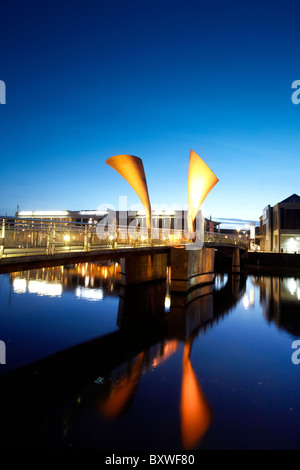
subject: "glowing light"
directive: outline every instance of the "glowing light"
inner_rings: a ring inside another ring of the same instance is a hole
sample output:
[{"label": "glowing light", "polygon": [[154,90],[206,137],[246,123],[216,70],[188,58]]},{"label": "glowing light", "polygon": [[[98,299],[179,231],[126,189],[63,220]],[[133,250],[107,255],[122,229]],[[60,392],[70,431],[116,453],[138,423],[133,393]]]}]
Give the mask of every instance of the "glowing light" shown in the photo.
[{"label": "glowing light", "polygon": [[106,163],[118,172],[132,187],[139,197],[142,203],[145,210],[148,229],[151,227],[151,208],[146,179],[142,160],[138,157],[130,155],[117,155],[107,159]]},{"label": "glowing light", "polygon": [[19,216],[32,216],[33,214],[33,212],[31,211],[21,211],[20,213],[19,211]]},{"label": "glowing light", "polygon": [[82,215],[107,215],[107,211],[87,210],[83,211],[83,210],[79,212]]},{"label": "glowing light", "polygon": [[290,238],[288,242],[288,251],[294,252],[296,249],[297,243],[295,239],[294,238]]},{"label": "glowing light", "polygon": [[170,308],[171,303],[171,299],[170,296],[166,296],[165,299],[165,303],[164,303],[166,311],[167,310],[171,309]]},{"label": "glowing light", "polygon": [[34,211],[32,214],[36,216],[64,216],[68,215],[68,211]]},{"label": "glowing light", "polygon": [[193,226],[200,207],[208,194],[219,180],[202,159],[192,150],[190,152],[188,179],[188,212],[189,230],[194,232]]},{"label": "glowing light", "polygon": [[70,236],[71,235],[68,234],[64,235],[64,240],[67,242],[71,241],[70,240]]}]

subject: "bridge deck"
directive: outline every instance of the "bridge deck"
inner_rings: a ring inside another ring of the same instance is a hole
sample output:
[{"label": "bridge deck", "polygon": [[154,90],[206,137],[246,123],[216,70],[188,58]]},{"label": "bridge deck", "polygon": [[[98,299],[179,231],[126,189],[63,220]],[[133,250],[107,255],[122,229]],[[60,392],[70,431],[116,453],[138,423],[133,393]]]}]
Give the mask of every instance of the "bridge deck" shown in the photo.
[{"label": "bridge deck", "polygon": [[[137,253],[168,253],[171,246],[185,245],[190,249],[193,243],[189,234],[182,230],[176,230],[168,228],[159,229],[155,228],[150,231],[143,227],[123,227],[116,226],[105,229],[89,224],[77,224],[69,222],[3,218],[0,234],[0,272],[12,266],[27,266],[37,263],[45,263],[44,265],[64,264],[70,262],[85,262],[92,259],[115,259],[130,256]],[[201,232],[197,234],[198,240],[197,247],[208,246],[219,249],[223,247],[231,248],[238,247],[243,250],[247,249],[247,241],[242,236],[219,233]]]}]

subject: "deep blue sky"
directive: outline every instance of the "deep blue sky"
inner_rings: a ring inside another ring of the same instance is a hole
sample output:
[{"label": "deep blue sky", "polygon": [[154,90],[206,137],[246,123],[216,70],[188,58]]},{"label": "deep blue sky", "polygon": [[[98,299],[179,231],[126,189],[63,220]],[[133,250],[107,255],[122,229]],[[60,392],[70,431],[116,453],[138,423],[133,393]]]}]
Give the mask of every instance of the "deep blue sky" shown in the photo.
[{"label": "deep blue sky", "polygon": [[119,195],[127,195],[129,205],[139,201],[130,186],[104,162],[110,156],[126,153],[136,155],[143,159],[152,204],[187,205],[187,182],[189,153],[191,148],[203,158],[220,180],[205,200],[203,209],[206,216],[251,219],[258,219],[267,203],[273,205],[293,193],[300,193],[300,106],[292,103],[292,82],[300,78],[300,6],[298,2],[228,1],[101,0],[97,1],[17,1],[1,2],[0,52],[0,79],[5,81],[7,89],[6,104],[0,106],[0,149],[1,163],[0,210],[15,210],[18,203],[23,210],[64,209],[94,209],[107,202],[117,207]]}]

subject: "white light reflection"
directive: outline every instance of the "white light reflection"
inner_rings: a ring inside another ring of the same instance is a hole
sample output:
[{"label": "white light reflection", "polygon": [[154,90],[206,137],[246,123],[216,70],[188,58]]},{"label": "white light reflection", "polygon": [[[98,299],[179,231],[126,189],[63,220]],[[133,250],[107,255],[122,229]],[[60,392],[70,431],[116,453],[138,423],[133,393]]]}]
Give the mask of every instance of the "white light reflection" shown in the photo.
[{"label": "white light reflection", "polygon": [[43,281],[30,280],[28,283],[28,292],[30,293],[37,294],[43,296],[45,296],[44,295],[53,297],[54,296],[61,296],[62,292],[62,285],[58,283],[50,283]]},{"label": "white light reflection", "polygon": [[87,300],[94,301],[99,301],[103,299],[103,290],[99,288],[98,289],[94,289],[88,288],[81,286],[77,286],[75,291],[76,297]]},{"label": "white light reflection", "polygon": [[255,289],[253,288],[251,288],[249,293],[250,301],[250,305],[252,308],[255,304]]},{"label": "white light reflection", "polygon": [[219,290],[225,286],[228,280],[228,275],[226,274],[222,275],[218,274],[215,277],[215,287],[214,285],[215,290]]},{"label": "white light reflection", "polygon": [[26,284],[26,280],[24,279],[16,278],[14,279],[13,280],[13,288],[14,292],[18,294],[22,293],[26,293],[27,286]]},{"label": "white light reflection", "polygon": [[246,311],[249,307],[250,303],[249,298],[247,293],[246,292],[242,299],[243,306]]},{"label": "white light reflection", "polygon": [[297,284],[294,278],[289,278],[287,281],[287,286],[289,291],[292,296],[296,293],[297,285]]}]

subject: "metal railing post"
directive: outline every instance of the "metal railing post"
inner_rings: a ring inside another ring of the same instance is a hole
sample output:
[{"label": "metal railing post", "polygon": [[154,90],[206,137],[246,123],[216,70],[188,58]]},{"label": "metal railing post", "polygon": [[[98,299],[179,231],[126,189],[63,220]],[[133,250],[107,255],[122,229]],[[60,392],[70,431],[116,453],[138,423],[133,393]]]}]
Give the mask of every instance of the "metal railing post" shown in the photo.
[{"label": "metal railing post", "polygon": [[85,224],[84,239],[84,251],[87,251],[88,239],[87,231],[87,227]]},{"label": "metal railing post", "polygon": [[56,253],[55,252],[55,248],[56,234],[56,225],[57,224],[53,223],[51,234],[50,252],[52,254]]},{"label": "metal railing post", "polygon": [[0,241],[0,260],[2,259],[4,251],[5,235],[5,219],[2,219],[2,225]]},{"label": "metal railing post", "polygon": [[88,227],[86,224],[85,228],[84,241],[84,251],[90,251],[91,241],[91,228],[90,224]]}]

